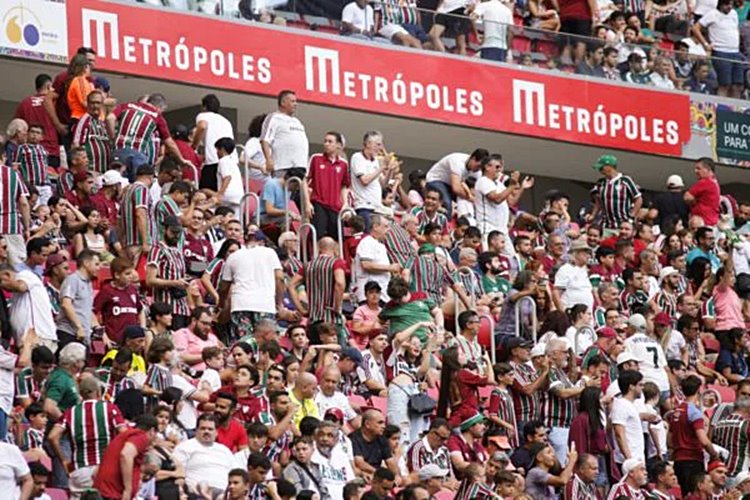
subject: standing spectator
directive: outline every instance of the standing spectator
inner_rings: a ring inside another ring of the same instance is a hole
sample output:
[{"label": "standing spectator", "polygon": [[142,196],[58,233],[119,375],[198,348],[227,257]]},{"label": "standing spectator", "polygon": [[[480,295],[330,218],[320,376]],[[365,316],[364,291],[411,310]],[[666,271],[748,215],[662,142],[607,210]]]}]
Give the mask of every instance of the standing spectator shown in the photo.
[{"label": "standing spectator", "polygon": [[[221,185],[217,183],[217,178],[219,159],[215,145],[219,139],[228,138],[234,144],[234,132],[231,122],[220,113],[220,102],[217,96],[213,94],[203,96],[201,103],[201,112],[195,117],[196,125],[192,141],[192,149],[197,149],[202,143],[204,147],[204,162],[200,172],[200,179],[199,188],[217,191]],[[231,151],[227,152],[236,165],[239,160],[233,146]]]},{"label": "standing spectator", "polygon": [[164,227],[164,241],[160,240],[151,248],[147,260],[145,285],[151,288],[153,299],[171,305],[173,317],[172,327],[176,329],[186,326],[190,312],[187,300],[187,289],[189,282],[182,253],[179,247],[183,232],[183,227],[177,217],[172,216],[165,218]]},{"label": "standing spectator", "polygon": [[558,311],[564,311],[578,304],[585,304],[590,311],[593,307],[594,299],[592,285],[588,275],[588,262],[592,253],[591,249],[584,240],[576,240],[571,246],[569,251],[573,257],[572,261],[562,265],[556,273],[552,297]]},{"label": "standing spectator", "polygon": [[338,132],[332,131],[325,134],[323,142],[323,152],[312,155],[308,164],[307,181],[308,198],[312,202],[306,205],[307,212],[306,217],[310,219],[316,230],[318,238],[328,236],[338,240],[338,218],[342,208],[346,205],[350,186],[349,166],[346,160],[340,156],[340,152],[343,147],[342,135]]},{"label": "standing spectator", "polygon": [[137,279],[137,274],[132,264],[126,258],[117,258],[109,265],[113,279],[109,282],[104,284],[96,296],[94,302],[93,311],[99,315],[100,322],[105,328],[104,342],[108,349],[112,344],[120,346],[124,344],[124,331],[128,325],[139,324],[144,327],[146,323],[144,310],[138,295],[138,290],[134,285]]},{"label": "standing spectator", "polygon": [[470,28],[469,20],[465,16],[466,7],[471,3],[466,0],[444,0],[438,3],[437,14],[434,19],[434,23],[429,32],[429,36],[434,50],[441,52],[447,52],[441,38],[443,34],[454,37],[456,42],[455,53],[461,55],[466,55],[466,36]]},{"label": "standing spectator", "polygon": [[47,152],[41,143],[45,133],[41,125],[35,124],[30,124],[28,130],[27,142],[20,145],[16,151],[14,162],[18,163],[19,167],[18,171],[26,184],[27,187],[35,187],[39,195],[39,203],[46,204],[52,194],[52,190],[49,184],[47,176]]},{"label": "standing spectator", "polygon": [[19,174],[9,166],[0,165],[0,213],[0,234],[7,245],[8,262],[12,265],[18,265],[26,259],[25,239],[31,227],[30,210],[28,199],[28,191]]},{"label": "standing spectator", "polygon": [[135,427],[123,432],[113,439],[104,453],[93,484],[94,488],[107,500],[128,500],[135,499],[138,492],[141,479],[141,466],[144,456],[156,437],[158,425],[156,417],[149,415],[142,415],[137,418]]},{"label": "standing spectator", "polygon": [[688,221],[689,210],[684,198],[683,190],[684,186],[683,179],[678,175],[674,174],[669,176],[666,183],[667,192],[663,192],[656,195],[653,205],[658,212],[655,222],[662,228],[675,225],[677,221],[682,221],[683,225],[686,225]]},{"label": "standing spectator", "polygon": [[473,192],[465,183],[467,177],[479,171],[484,158],[489,156],[489,151],[480,148],[473,151],[470,155],[463,153],[452,153],[443,157],[430,168],[426,176],[426,187],[432,187],[442,192],[442,202],[448,219],[452,219],[452,204],[454,199],[459,198],[470,201],[474,200]]},{"label": "standing spectator", "polygon": [[[332,237],[324,237],[318,241],[319,255],[306,264],[292,279],[288,287],[288,292],[297,309],[302,315],[307,316],[311,324],[321,322],[342,325],[341,309],[346,285],[345,269],[347,264],[337,256],[338,245]],[[308,307],[304,306],[300,300],[297,289],[302,283],[308,291]]]},{"label": "standing spectator", "polygon": [[[251,231],[246,234],[246,246],[235,252],[227,258],[222,273],[222,280],[219,288],[220,304],[221,310],[231,313],[232,334],[234,338],[240,338],[251,334],[259,321],[265,318],[273,318],[278,312],[279,318],[290,317],[290,313],[283,305],[283,296],[285,288],[281,264],[275,251],[262,245],[258,237],[263,235],[258,231]],[[231,305],[227,304],[228,299]]]},{"label": "standing spectator", "polygon": [[[69,486],[72,494],[77,496],[92,486],[94,474],[102,459],[107,448],[116,434],[125,430],[126,423],[118,408],[112,403],[101,400],[101,390],[99,382],[95,377],[86,377],[79,383],[79,391],[82,401],[75,406],[66,410],[49,434],[48,439],[56,456],[70,472]],[[60,446],[60,439],[64,432],[71,441],[71,457],[66,456]]]},{"label": "standing spectator", "polygon": [[17,343],[21,344],[30,330],[34,330],[37,345],[44,345],[55,353],[58,346],[58,339],[51,301],[46,289],[40,277],[30,269],[22,269],[16,273],[10,266],[4,265],[0,269],[0,290],[13,293],[9,310],[11,327],[14,333],[14,338]]},{"label": "standing spectator", "polygon": [[631,177],[621,174],[617,168],[617,158],[611,155],[602,155],[592,167],[603,175],[591,191],[594,201],[593,211],[587,218],[587,222],[593,222],[600,212],[603,218],[604,238],[616,233],[621,222],[634,220],[642,205],[642,197],[638,187]]},{"label": "standing spectator", "polygon": [[[212,245],[205,234],[206,220],[206,216],[204,211],[198,208],[193,208],[182,243],[182,252],[184,259],[187,273],[193,277],[200,277],[207,268],[214,256]],[[172,185],[182,184],[181,188],[187,187],[187,184],[182,181],[178,181]]]},{"label": "standing spectator", "polygon": [[353,273],[355,280],[354,292],[356,293],[357,302],[361,303],[365,301],[365,285],[371,281],[377,282],[381,288],[381,298],[387,302],[388,296],[386,291],[390,278],[390,273],[398,273],[402,267],[397,263],[390,263],[385,245],[382,242],[388,227],[386,219],[381,215],[375,213],[372,217],[372,228],[370,232],[358,245],[354,262]]},{"label": "standing spectator", "polygon": [[475,196],[474,201],[477,226],[483,235],[487,235],[492,231],[498,231],[504,234],[508,232],[510,213],[509,205],[518,199],[520,188],[517,184],[508,188],[498,179],[502,175],[503,165],[502,156],[492,153],[481,161],[481,169],[482,175],[477,181],[475,187]]},{"label": "standing spectator", "polygon": [[684,200],[690,207],[690,216],[700,216],[703,220],[705,225],[715,227],[719,221],[720,189],[718,182],[715,175],[715,162],[710,158],[703,157],[697,160],[694,166],[694,170],[697,180],[684,194]]},{"label": "standing spectator", "polygon": [[[215,142],[215,149],[218,157],[217,182],[218,187],[216,196],[220,203],[231,208],[236,216],[239,216],[240,210],[240,203],[245,191],[243,184],[243,179],[239,169],[234,140],[228,137],[223,137]],[[205,169],[201,175],[207,175]]]},{"label": "standing spectator", "polygon": [[103,174],[108,170],[110,161],[110,139],[105,121],[101,119],[102,110],[104,102],[104,94],[98,90],[93,90],[86,98],[87,105],[86,112],[77,122],[72,132],[72,147],[81,147],[85,149],[90,166],[95,173]]},{"label": "standing spectator", "polygon": [[118,230],[120,241],[133,265],[139,265],[141,258],[147,255],[151,249],[152,237],[152,201],[149,189],[154,180],[154,168],[149,165],[140,165],[136,171],[135,182],[125,189],[122,196],[120,224]]},{"label": "standing spectator", "polygon": [[35,79],[35,94],[27,97],[21,101],[16,109],[14,118],[20,119],[24,121],[28,124],[32,123],[41,125],[45,133],[42,144],[47,153],[48,165],[56,169],[60,167],[60,148],[58,134],[50,117],[44,107],[45,96],[52,90],[52,78],[46,74],[38,74]]},{"label": "standing spectator", "polygon": [[[195,219],[193,212],[195,209],[194,202],[187,205],[189,207],[183,211],[180,207],[185,205],[190,197],[191,187],[187,182],[181,181],[176,181],[171,184],[168,192],[155,202],[153,209],[154,233],[152,236],[157,241],[163,241],[165,227],[164,223],[167,218],[171,216],[179,218],[181,222],[186,225],[192,225]],[[202,211],[200,217],[198,217],[200,224],[196,224],[196,230],[201,234],[205,224],[204,215]],[[187,238],[191,238],[189,234]]]},{"label": "standing spectator", "polygon": [[66,90],[65,95],[70,111],[70,116],[69,125],[74,125],[86,112],[86,99],[88,95],[94,88],[91,78],[93,66],[88,60],[85,54],[76,53],[72,58],[68,67],[68,79],[66,83]]},{"label": "standing spectator", "polygon": [[529,364],[531,357],[530,350],[533,343],[518,337],[512,337],[506,345],[509,356],[509,363],[514,370],[513,383],[511,390],[516,420],[519,429],[524,429],[528,422],[536,420],[540,414],[540,391],[546,388],[550,366],[545,356],[542,362],[541,368],[539,372]]},{"label": "standing spectator", "polygon": [[585,50],[585,37],[590,37],[592,25],[597,19],[599,9],[596,0],[562,0],[558,2],[559,6],[559,16],[561,24],[560,31],[572,35],[567,38],[567,45],[574,47],[573,59],[576,64],[584,58]]},{"label": "standing spectator", "polygon": [[[718,0],[716,8],[706,12],[692,28],[692,34],[700,43],[707,52],[711,54],[718,81],[718,96],[740,98],[745,82],[745,66],[740,50],[740,42],[739,23],[737,13],[733,8],[733,0]],[[701,28],[706,28],[708,32],[708,41],[703,35]]]},{"label": "standing spectator", "polygon": [[57,335],[60,348],[72,342],[81,342],[90,346],[92,327],[98,324],[92,313],[94,296],[93,292],[92,281],[98,277],[101,264],[98,255],[90,250],[82,250],[76,260],[78,269],[63,281],[60,292],[61,302],[61,312],[57,321]]},{"label": "standing spectator", "polygon": [[365,232],[370,232],[372,224],[371,218],[373,213],[381,207],[383,188],[388,186],[388,182],[398,166],[398,160],[393,156],[386,156],[382,134],[376,131],[369,131],[364,134],[362,150],[352,155],[351,160],[351,186],[354,199],[354,208],[357,214],[363,218],[365,223]]},{"label": "standing spectator", "polygon": [[286,170],[293,168],[305,168],[307,164],[309,145],[304,125],[295,115],[297,108],[297,98],[295,92],[291,90],[282,90],[278,95],[277,101],[278,105],[278,110],[267,115],[263,123],[261,135],[261,145],[266,162],[266,171],[276,177],[283,177]]},{"label": "standing spectator", "polygon": [[[32,499],[32,493],[34,486],[34,482],[29,467],[20,450],[16,445],[0,441],[0,491],[10,495],[10,498],[17,498],[21,500],[28,500]],[[16,492],[20,486],[20,496],[16,497]]]},{"label": "standing spectator", "polygon": [[625,351],[633,355],[638,362],[639,370],[645,382],[653,382],[658,386],[663,400],[668,400],[670,387],[667,363],[663,347],[654,337],[647,334],[646,329],[647,325],[644,317],[640,314],[633,314],[628,320],[627,338],[624,343]]},{"label": "standing spectator", "polygon": [[613,429],[615,445],[615,452],[614,459],[618,467],[623,468],[625,463],[629,460],[635,460],[643,463],[645,459],[645,441],[639,411],[634,401],[641,397],[643,375],[637,371],[625,370],[619,374],[617,382],[622,396],[613,401],[610,414],[610,419]]},{"label": "standing spectator", "polygon": [[16,154],[18,147],[26,142],[28,131],[28,123],[20,118],[12,119],[8,125],[6,132],[7,139],[4,145],[5,163],[6,166],[11,167],[15,162]]},{"label": "standing spectator", "polygon": [[164,145],[169,153],[181,164],[191,164],[183,158],[171,135],[166,121],[163,115],[167,108],[166,98],[161,93],[152,93],[145,102],[135,102],[119,104],[107,117],[107,122],[110,136],[114,138],[112,156],[117,158],[128,167],[128,179],[132,182],[136,174],[135,170],[142,165],[156,165],[159,154],[160,146]]},{"label": "standing spectator", "polygon": [[513,25],[513,15],[511,11],[505,4],[498,0],[487,0],[474,5],[471,12],[473,21],[476,25],[479,21],[483,26],[483,33],[480,51],[482,59],[506,62],[508,49],[512,35],[509,27]]}]

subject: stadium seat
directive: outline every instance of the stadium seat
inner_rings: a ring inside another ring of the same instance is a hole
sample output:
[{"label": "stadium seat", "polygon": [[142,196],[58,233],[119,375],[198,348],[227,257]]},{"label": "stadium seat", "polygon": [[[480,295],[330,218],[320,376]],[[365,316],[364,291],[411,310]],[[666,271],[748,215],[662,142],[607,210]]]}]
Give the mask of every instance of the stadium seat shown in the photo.
[{"label": "stadium seat", "polygon": [[521,35],[522,36],[516,36],[512,38],[511,45],[511,49],[520,53],[525,53],[531,51],[531,45],[532,41],[525,36]]},{"label": "stadium seat", "polygon": [[491,337],[493,333],[491,323],[488,317],[482,316],[480,319],[480,327],[478,335],[477,340],[481,346],[488,350],[492,348],[492,341]]},{"label": "stadium seat", "polygon": [[332,26],[331,21],[327,18],[319,16],[305,15],[304,19],[308,24],[312,26],[314,25],[318,28]]},{"label": "stadium seat", "polygon": [[716,384],[711,384],[706,388],[713,390],[717,392],[721,398],[721,403],[734,403],[736,396],[735,391],[729,387]]},{"label": "stadium seat", "polygon": [[701,340],[707,353],[718,353],[720,349],[720,345],[718,341],[713,335],[705,333],[701,335]]},{"label": "stadium seat", "polygon": [[51,500],[68,500],[69,497],[67,492],[65,490],[56,488],[47,488],[46,491],[47,495],[49,496]]},{"label": "stadium seat", "polygon": [[371,401],[371,406],[381,411],[385,415],[387,415],[388,399],[384,397],[373,396],[370,401]]},{"label": "stadium seat", "polygon": [[549,58],[553,59],[559,56],[559,46],[557,41],[551,40],[540,39],[535,41],[535,52],[543,54]]},{"label": "stadium seat", "polygon": [[247,191],[260,195],[262,191],[264,186],[264,181],[257,179],[249,179],[247,183]]},{"label": "stadium seat", "polygon": [[245,214],[245,221],[254,221],[256,212],[259,208],[257,199],[251,196],[246,199]]}]

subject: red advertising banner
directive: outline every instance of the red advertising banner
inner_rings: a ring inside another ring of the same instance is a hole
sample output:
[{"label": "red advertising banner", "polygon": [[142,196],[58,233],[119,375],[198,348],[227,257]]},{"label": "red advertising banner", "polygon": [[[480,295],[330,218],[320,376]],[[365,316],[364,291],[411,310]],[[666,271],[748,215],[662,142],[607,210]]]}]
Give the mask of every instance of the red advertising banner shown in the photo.
[{"label": "red advertising banner", "polygon": [[145,7],[94,0],[67,0],[68,47],[91,46],[98,52],[97,67],[108,71],[271,96],[285,88],[294,89],[302,100],[339,107],[544,138],[662,155],[679,156],[690,136],[689,95],[615,85],[522,70],[431,53],[371,45],[350,40],[303,34],[271,27]]}]

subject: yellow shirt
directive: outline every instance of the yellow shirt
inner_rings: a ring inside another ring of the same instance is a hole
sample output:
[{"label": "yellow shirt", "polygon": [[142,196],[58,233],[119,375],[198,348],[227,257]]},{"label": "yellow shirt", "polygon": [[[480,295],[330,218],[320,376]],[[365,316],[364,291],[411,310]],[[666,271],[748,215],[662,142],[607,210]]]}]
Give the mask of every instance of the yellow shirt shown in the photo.
[{"label": "yellow shirt", "polygon": [[315,399],[306,399],[301,401],[297,399],[293,391],[290,389],[289,394],[290,401],[298,405],[298,409],[293,418],[293,423],[296,428],[299,428],[299,424],[302,419],[307,416],[316,417],[314,418],[320,419],[318,407],[314,400]]},{"label": "yellow shirt", "polygon": [[[146,363],[143,357],[133,352],[133,354],[130,371],[129,370],[128,376],[132,376],[136,373],[146,373]],[[105,361],[114,359],[118,351],[116,349],[112,349],[103,357],[101,365],[104,365]]]}]

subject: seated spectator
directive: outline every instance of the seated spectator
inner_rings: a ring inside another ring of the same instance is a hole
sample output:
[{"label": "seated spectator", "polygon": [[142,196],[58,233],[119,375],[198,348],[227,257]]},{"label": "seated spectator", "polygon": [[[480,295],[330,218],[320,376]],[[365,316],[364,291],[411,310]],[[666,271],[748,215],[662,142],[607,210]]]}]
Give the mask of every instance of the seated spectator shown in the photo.
[{"label": "seated spectator", "polygon": [[575,73],[588,76],[592,76],[604,78],[605,77],[605,73],[602,67],[602,63],[604,58],[604,48],[598,44],[590,43],[587,47],[586,56],[584,60],[579,63],[576,67]]},{"label": "seated spectator", "polygon": [[644,58],[639,52],[632,52],[627,59],[627,70],[623,75],[623,80],[630,83],[646,85],[651,85],[652,81],[650,75],[651,74],[644,63]]},{"label": "seated spectator", "polygon": [[203,414],[198,419],[198,425],[195,437],[184,442],[177,446],[174,451],[174,458],[185,467],[185,482],[191,492],[197,493],[203,491],[207,492],[220,493],[226,489],[228,482],[228,472],[234,468],[235,461],[231,451],[225,446],[217,442],[217,429],[216,418],[211,414]]},{"label": "seated spectator", "polygon": [[342,35],[368,39],[372,38],[375,34],[374,10],[366,0],[355,0],[345,5],[343,9],[341,17],[342,21],[341,28]]},{"label": "seated spectator", "polygon": [[650,76],[652,84],[657,88],[671,90],[675,88],[675,86],[670,76],[673,72],[672,62],[666,56],[658,56],[654,63],[654,70]]},{"label": "seated spectator", "polygon": [[419,11],[415,0],[406,1],[388,0],[374,3],[374,24],[377,28],[377,33],[381,36],[395,44],[416,48],[422,48],[422,44],[428,39],[421,25]]}]

